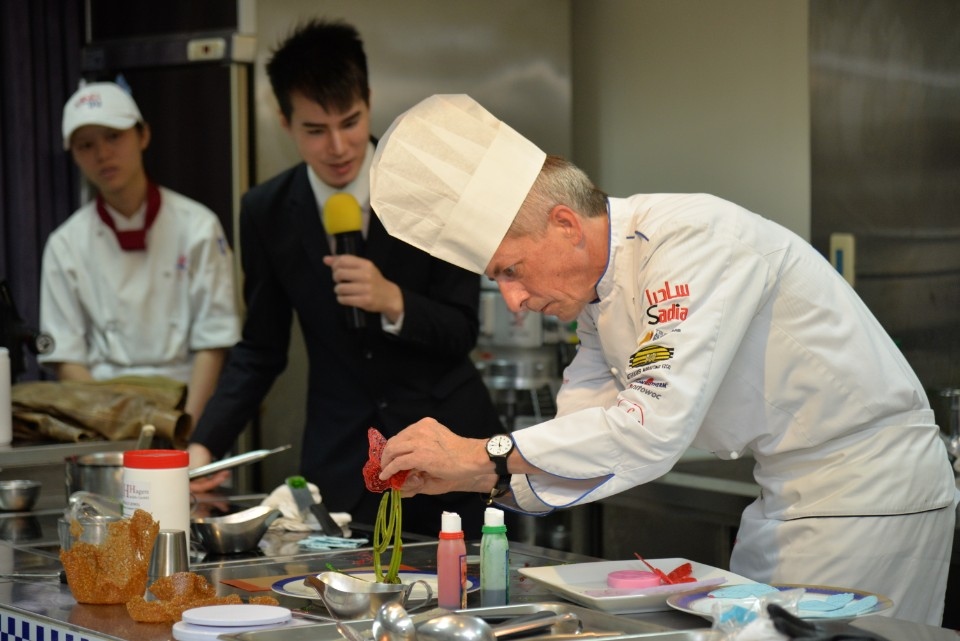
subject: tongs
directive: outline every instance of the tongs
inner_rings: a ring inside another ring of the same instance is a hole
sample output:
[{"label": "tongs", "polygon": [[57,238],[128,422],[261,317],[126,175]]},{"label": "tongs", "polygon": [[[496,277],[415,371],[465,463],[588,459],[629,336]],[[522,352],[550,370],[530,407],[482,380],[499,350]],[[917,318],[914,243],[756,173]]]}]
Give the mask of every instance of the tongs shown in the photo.
[{"label": "tongs", "polygon": [[806,641],[890,641],[884,637],[876,633],[841,622],[813,622],[799,618],[789,612],[779,605],[771,603],[767,605],[767,611],[772,622],[777,630],[792,639],[800,639]]},{"label": "tongs", "polygon": [[257,462],[267,457],[291,448],[291,445],[288,444],[271,449],[261,449],[230,457],[202,466],[196,468],[190,469],[188,475],[191,480],[217,472],[239,466]]}]

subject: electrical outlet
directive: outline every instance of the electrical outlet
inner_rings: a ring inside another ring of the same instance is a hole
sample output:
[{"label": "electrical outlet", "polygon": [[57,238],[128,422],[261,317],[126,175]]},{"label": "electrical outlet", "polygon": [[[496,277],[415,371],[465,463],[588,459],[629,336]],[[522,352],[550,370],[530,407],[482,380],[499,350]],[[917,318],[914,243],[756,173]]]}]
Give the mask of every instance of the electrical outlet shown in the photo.
[{"label": "electrical outlet", "polygon": [[226,51],[226,41],[222,38],[206,38],[204,39],[197,39],[189,41],[187,45],[187,58],[191,61],[218,60],[224,58]]}]

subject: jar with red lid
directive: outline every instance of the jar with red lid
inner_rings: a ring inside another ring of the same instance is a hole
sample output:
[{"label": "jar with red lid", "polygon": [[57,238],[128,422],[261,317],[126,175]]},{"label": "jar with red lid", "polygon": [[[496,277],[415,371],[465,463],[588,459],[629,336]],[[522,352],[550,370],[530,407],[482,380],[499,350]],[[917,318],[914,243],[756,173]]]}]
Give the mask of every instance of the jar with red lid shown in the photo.
[{"label": "jar with red lid", "polygon": [[142,509],[150,513],[158,523],[161,530],[167,529],[182,530],[189,536],[190,528],[189,456],[187,451],[151,449],[126,451],[123,455],[123,516],[130,517],[136,509]]}]

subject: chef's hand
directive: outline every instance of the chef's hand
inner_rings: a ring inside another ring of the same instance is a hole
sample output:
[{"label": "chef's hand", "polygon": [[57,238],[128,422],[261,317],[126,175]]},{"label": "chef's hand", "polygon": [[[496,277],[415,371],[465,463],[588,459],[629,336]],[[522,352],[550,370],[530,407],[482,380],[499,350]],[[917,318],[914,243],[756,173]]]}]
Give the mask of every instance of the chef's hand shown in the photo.
[{"label": "chef's hand", "polygon": [[334,290],[339,304],[355,307],[371,312],[383,314],[389,322],[396,323],[403,313],[403,297],[399,286],[384,277],[378,268],[370,260],[352,255],[345,254],[333,256],[326,256],[322,259],[326,265],[331,267],[335,284]]},{"label": "chef's hand", "polygon": [[382,454],[380,479],[385,480],[400,471],[415,470],[423,477],[425,487],[438,486],[443,482],[449,485],[446,491],[458,489],[473,490],[478,475],[492,475],[493,465],[485,451],[486,440],[461,437],[432,418],[426,418],[406,428],[387,441]]},{"label": "chef's hand", "polygon": [[[220,486],[231,478],[230,470],[220,470],[222,471],[191,480],[189,485],[191,493],[201,493],[208,492]],[[189,456],[189,467],[192,469],[212,462],[212,454],[206,447],[198,443],[190,443],[187,448]]]},{"label": "chef's hand", "polygon": [[436,477],[418,470],[411,470],[400,490],[402,498],[406,498],[420,494],[437,495],[455,491],[472,491],[487,495],[493,488],[497,480],[497,474],[482,475],[475,477],[472,482],[460,479],[452,481]]}]

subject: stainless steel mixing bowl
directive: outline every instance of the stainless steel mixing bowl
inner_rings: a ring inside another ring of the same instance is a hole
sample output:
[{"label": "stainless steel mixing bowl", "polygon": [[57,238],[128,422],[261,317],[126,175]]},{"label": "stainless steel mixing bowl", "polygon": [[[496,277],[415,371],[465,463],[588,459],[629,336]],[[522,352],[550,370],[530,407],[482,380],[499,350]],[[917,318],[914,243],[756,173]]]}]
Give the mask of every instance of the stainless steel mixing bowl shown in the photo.
[{"label": "stainless steel mixing bowl", "polygon": [[228,515],[213,517],[196,517],[191,520],[191,529],[208,553],[219,554],[235,554],[253,550],[274,520],[282,515],[276,508],[261,505]]},{"label": "stainless steel mixing bowl", "polygon": [[7,511],[30,511],[40,496],[41,486],[40,481],[26,480],[6,480],[0,482],[0,510]]}]

